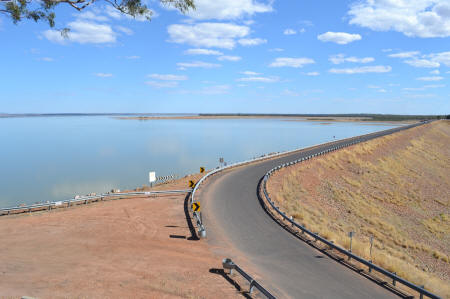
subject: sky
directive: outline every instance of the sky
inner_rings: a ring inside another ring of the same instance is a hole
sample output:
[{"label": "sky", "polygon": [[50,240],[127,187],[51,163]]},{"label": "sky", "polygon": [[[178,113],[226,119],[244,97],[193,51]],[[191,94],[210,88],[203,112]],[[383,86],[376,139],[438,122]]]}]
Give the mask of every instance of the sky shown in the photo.
[{"label": "sky", "polygon": [[146,0],[153,13],[152,21],[124,16],[103,1],[98,1],[80,13],[68,5],[59,5],[56,11],[56,28],[70,28],[69,37],[64,39],[60,33],[46,24],[25,20],[16,25],[5,15],[0,14],[0,52],[1,56],[0,79],[0,113],[125,112],[148,113],[345,113],[450,114],[450,0],[351,0],[347,1],[323,0],[195,0],[197,9],[185,15],[154,0]]}]

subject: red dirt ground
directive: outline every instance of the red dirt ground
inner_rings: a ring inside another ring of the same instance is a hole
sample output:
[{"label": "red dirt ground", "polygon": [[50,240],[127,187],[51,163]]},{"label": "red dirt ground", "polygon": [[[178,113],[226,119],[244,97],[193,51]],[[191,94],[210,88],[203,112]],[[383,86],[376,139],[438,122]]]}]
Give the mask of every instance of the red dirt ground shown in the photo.
[{"label": "red dirt ground", "polygon": [[[0,297],[19,298],[24,295],[40,298],[222,298],[241,297],[240,293],[220,275],[209,272],[213,268],[221,268],[221,257],[211,252],[206,242],[187,240],[191,235],[185,217],[183,206],[185,195],[172,195],[149,198],[137,198],[103,202],[53,211],[0,217],[0,234],[2,238],[0,245]],[[188,177],[173,184],[168,184],[157,187],[166,189],[185,188]]]}]

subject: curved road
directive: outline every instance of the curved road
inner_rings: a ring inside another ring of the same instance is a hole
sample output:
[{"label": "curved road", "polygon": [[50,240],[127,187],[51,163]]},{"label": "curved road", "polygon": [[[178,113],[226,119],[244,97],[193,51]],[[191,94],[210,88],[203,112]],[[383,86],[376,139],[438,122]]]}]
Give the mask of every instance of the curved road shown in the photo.
[{"label": "curved road", "polygon": [[[244,269],[249,270],[249,274],[258,278],[262,285],[278,297],[303,298],[392,298],[397,297],[392,293],[324,255],[288,232],[267,215],[260,203],[257,193],[258,183],[268,170],[276,166],[323,150],[345,142],[339,141],[314,148],[309,148],[274,159],[249,164],[221,172],[208,179],[202,188],[200,199],[202,201],[203,219],[207,231],[208,243],[219,248],[224,257],[230,257],[239,265],[243,263]],[[411,126],[407,126],[370,134],[355,138],[367,140],[405,129]],[[244,266],[250,266],[251,270]]]}]

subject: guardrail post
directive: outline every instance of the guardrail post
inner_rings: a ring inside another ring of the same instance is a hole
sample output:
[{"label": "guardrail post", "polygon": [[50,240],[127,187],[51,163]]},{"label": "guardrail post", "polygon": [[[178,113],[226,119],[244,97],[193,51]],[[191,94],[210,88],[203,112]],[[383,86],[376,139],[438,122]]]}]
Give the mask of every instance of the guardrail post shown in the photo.
[{"label": "guardrail post", "polygon": [[[423,294],[424,293],[420,292],[420,299],[423,299]],[[424,285],[422,285],[421,288],[424,289]]]},{"label": "guardrail post", "polygon": [[249,293],[252,294],[254,286],[254,281],[253,279],[250,283],[249,289]]},{"label": "guardrail post", "polygon": [[230,258],[226,258],[222,260],[222,263],[225,274],[229,269],[229,273],[228,274],[232,275],[232,271],[235,267],[235,265],[231,259]]},{"label": "guardrail post", "polygon": [[[392,284],[394,285],[392,286],[396,286],[396,280],[394,276],[393,280]],[[396,277],[396,272],[394,272],[393,273]]]}]

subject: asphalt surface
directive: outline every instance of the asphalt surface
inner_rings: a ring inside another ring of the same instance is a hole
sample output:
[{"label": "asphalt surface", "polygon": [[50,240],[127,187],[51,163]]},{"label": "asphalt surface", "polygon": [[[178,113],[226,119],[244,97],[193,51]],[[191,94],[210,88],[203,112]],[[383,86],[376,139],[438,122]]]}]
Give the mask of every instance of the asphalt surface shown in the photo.
[{"label": "asphalt surface", "polygon": [[[219,248],[224,257],[230,257],[238,264],[243,263],[254,271],[248,274],[256,277],[263,286],[280,298],[396,298],[394,294],[359,274],[331,259],[285,230],[269,216],[263,208],[258,197],[258,184],[268,170],[274,167],[347,142],[343,140],[313,148],[309,148],[277,158],[260,162],[248,164],[215,174],[203,184],[200,199],[202,203],[203,222],[207,231],[207,240],[212,246]],[[411,126],[406,126],[357,137],[362,140],[367,140],[405,129]]]}]

